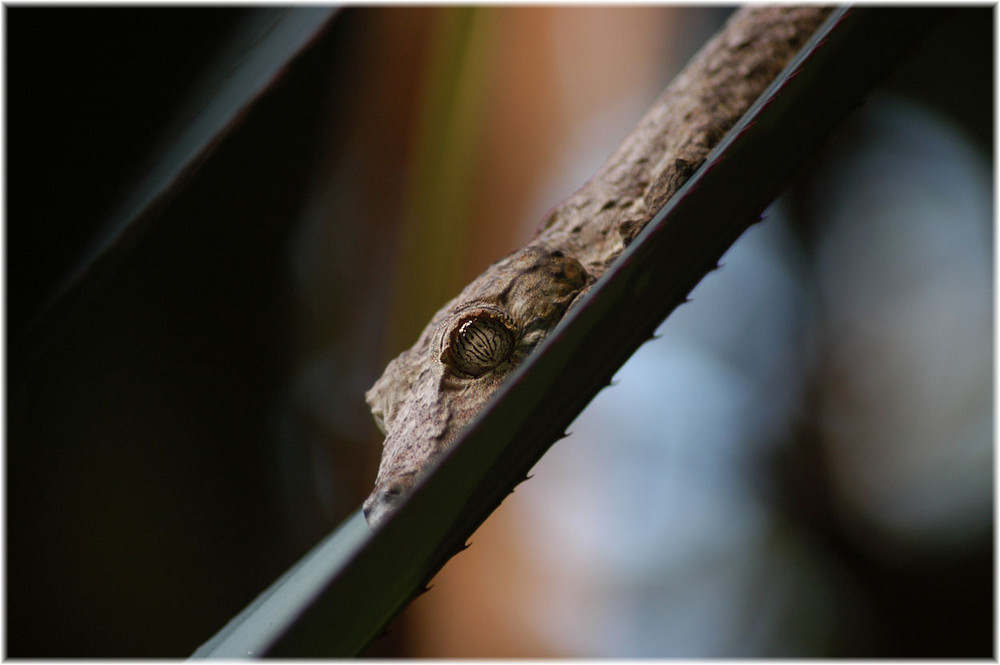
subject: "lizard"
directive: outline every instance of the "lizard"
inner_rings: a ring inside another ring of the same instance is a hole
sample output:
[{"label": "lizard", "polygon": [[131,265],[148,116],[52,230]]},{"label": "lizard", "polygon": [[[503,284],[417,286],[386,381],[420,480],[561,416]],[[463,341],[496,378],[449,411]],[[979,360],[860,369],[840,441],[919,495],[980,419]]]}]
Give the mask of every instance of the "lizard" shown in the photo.
[{"label": "lizard", "polygon": [[509,376],[585,294],[673,194],[677,192],[830,13],[830,7],[755,6],[738,10],[664,91],[617,150],[585,185],[551,211],[544,219],[533,239],[523,248],[494,263],[434,315],[413,346],[391,361],[365,398],[385,439],[375,486],[362,508],[366,519],[373,528],[382,523],[451,446]]}]

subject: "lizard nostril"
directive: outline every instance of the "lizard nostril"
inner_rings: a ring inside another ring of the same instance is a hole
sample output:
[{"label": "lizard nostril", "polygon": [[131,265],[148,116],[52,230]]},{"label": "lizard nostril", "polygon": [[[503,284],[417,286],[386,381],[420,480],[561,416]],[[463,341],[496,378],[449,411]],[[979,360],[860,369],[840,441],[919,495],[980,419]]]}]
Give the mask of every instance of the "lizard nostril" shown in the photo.
[{"label": "lizard nostril", "polygon": [[374,528],[380,524],[399,502],[399,499],[402,493],[400,487],[389,487],[373,493],[365,500],[363,507],[363,513],[366,520],[370,526]]}]

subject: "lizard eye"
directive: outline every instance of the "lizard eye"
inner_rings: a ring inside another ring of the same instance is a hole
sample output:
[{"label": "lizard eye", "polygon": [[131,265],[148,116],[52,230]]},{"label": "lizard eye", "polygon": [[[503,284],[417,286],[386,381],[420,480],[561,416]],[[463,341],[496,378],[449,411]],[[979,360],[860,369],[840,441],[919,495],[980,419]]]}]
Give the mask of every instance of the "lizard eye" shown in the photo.
[{"label": "lizard eye", "polygon": [[490,308],[482,308],[461,317],[444,340],[441,361],[459,374],[477,377],[500,365],[512,354],[516,344],[514,325],[508,316],[501,311]]}]

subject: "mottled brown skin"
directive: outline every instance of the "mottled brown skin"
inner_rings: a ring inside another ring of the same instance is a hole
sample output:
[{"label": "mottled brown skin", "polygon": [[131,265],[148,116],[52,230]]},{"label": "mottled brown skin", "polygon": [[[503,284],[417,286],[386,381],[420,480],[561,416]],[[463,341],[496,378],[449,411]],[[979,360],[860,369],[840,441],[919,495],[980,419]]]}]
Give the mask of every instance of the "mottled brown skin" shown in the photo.
[{"label": "mottled brown skin", "polygon": [[[413,347],[393,360],[366,397],[378,425],[387,436],[375,488],[364,504],[364,513],[371,526],[379,524],[454,442],[460,432],[486,404],[501,384],[556,324],[692,174],[831,12],[827,7],[760,6],[739,10],[674,80],[614,154],[590,181],[551,212],[530,245],[491,266],[459,295],[436,314]],[[517,342],[508,358],[477,377],[456,370],[445,349],[454,330],[470,317],[498,310],[511,319]]]},{"label": "mottled brown skin", "polygon": [[[433,460],[446,450],[459,432],[479,411],[508,376],[558,322],[572,303],[593,280],[577,260],[542,245],[530,245],[494,264],[439,312],[425,329],[415,345],[390,362],[383,375],[365,395],[379,428],[386,434],[382,459],[375,488],[364,505],[365,516],[371,525],[379,523],[398,502],[407,490],[418,482]],[[509,319],[514,342],[511,353],[501,363],[479,376],[471,376],[449,361],[446,350],[453,331],[471,316],[483,311],[501,313]]]}]

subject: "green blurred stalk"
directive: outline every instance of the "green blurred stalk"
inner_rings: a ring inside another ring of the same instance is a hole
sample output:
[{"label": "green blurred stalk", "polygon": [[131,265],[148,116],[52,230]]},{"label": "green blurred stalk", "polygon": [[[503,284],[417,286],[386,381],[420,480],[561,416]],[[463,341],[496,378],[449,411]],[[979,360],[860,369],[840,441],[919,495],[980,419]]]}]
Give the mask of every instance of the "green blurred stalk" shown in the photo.
[{"label": "green blurred stalk", "polygon": [[411,344],[433,312],[457,293],[462,284],[462,263],[465,251],[476,167],[481,151],[481,133],[491,53],[492,11],[479,8],[444,8],[438,10],[439,16],[424,77],[423,94],[407,179],[397,250],[397,266],[393,281],[394,298],[386,342],[392,355]]}]

